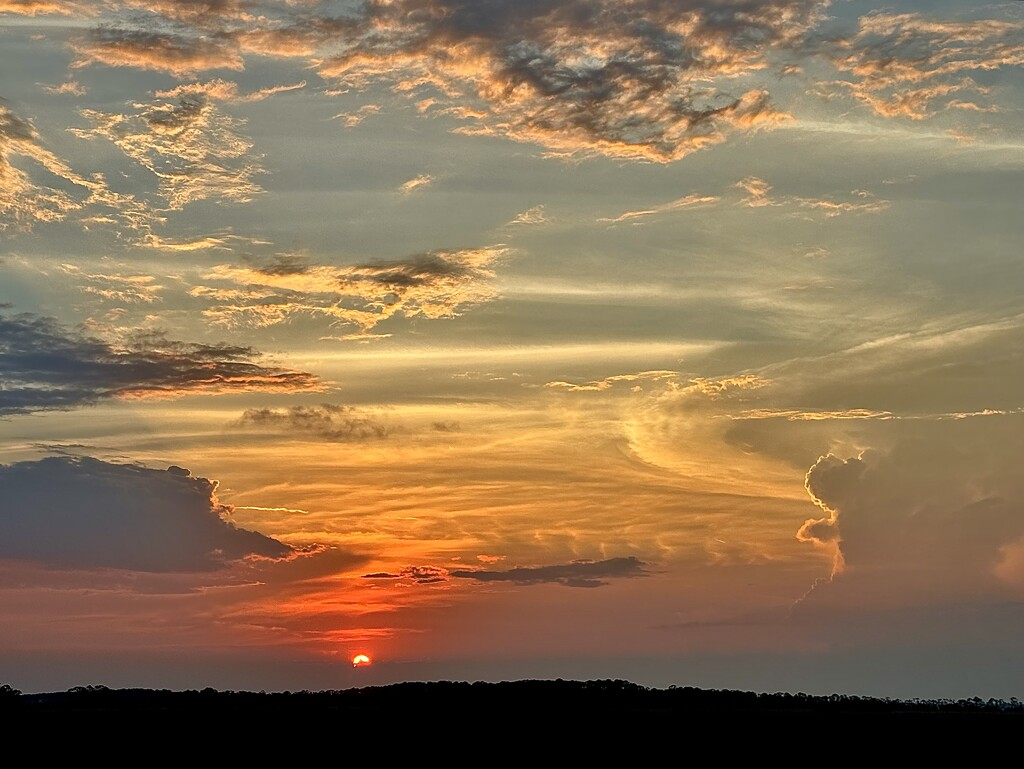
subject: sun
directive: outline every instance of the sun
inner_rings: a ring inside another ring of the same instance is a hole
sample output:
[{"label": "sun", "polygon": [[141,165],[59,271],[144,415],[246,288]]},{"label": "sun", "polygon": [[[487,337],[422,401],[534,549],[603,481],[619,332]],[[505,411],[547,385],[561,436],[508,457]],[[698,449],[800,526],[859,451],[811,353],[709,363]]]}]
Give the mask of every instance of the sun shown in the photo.
[{"label": "sun", "polygon": [[371,659],[365,654],[358,654],[353,657],[352,662],[353,667],[367,666],[371,664]]}]

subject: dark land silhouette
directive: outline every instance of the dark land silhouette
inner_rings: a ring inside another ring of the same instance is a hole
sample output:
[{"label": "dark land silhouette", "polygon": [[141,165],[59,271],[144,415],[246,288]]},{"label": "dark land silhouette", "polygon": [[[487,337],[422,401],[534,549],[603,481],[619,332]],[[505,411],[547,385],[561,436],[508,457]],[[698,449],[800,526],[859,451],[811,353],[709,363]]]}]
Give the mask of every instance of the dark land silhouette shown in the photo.
[{"label": "dark land silhouette", "polygon": [[842,766],[943,763],[952,755],[992,758],[1016,747],[1024,730],[1024,705],[1014,700],[902,700],[833,694],[828,696],[672,687],[657,690],[621,680],[522,680],[497,683],[444,681],[407,683],[340,690],[277,692],[199,690],[113,689],[102,686],[77,686],[65,692],[23,694],[8,686],[0,688],[0,718],[9,749],[31,748],[34,758],[82,763],[86,756],[116,766],[143,761],[160,766],[227,764],[269,765],[327,760],[340,763],[493,765],[525,767],[611,765],[623,762],[686,765],[820,761],[843,757]]},{"label": "dark land silhouette", "polygon": [[652,688],[617,679],[576,681],[559,679],[507,681],[498,683],[445,681],[403,683],[338,690],[265,692],[225,690],[112,689],[101,685],[77,686],[62,692],[25,694],[8,685],[0,686],[0,712],[7,716],[54,716],[64,714],[190,714],[239,714],[296,717],[324,716],[382,718],[398,713],[426,720],[440,714],[472,720],[525,717],[543,720],[567,713],[592,719],[641,717],[652,721],[683,716],[689,719],[725,718],[890,717],[906,720],[1009,720],[1024,728],[1024,701],[988,699],[898,699],[834,694],[825,696],[783,692],[769,693],[687,687]]}]

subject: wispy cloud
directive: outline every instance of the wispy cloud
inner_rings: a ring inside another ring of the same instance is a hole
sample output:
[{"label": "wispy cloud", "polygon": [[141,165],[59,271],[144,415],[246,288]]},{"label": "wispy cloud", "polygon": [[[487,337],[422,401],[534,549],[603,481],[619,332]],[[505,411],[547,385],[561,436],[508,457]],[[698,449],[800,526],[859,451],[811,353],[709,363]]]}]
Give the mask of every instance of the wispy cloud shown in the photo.
[{"label": "wispy cloud", "polygon": [[214,394],[237,391],[289,392],[318,390],[320,382],[311,374],[257,363],[260,355],[248,347],[197,344],[172,341],[157,333],[139,333],[120,346],[61,327],[54,319],[27,314],[9,316],[0,313],[0,372],[5,386],[0,390],[0,415],[23,414],[47,410],[76,408],[112,398],[178,397],[190,393]]},{"label": "wispy cloud", "polygon": [[76,81],[67,81],[55,86],[42,84],[41,86],[44,92],[54,95],[64,95],[83,96],[87,92],[84,86]]},{"label": "wispy cloud", "polygon": [[657,382],[674,383],[679,376],[679,372],[667,370],[655,370],[630,374],[614,375],[598,380],[582,383],[574,383],[563,381],[551,381],[544,384],[545,388],[573,392],[599,392],[612,389],[616,384],[625,383],[632,385],[634,389],[639,389],[639,382]]},{"label": "wispy cloud", "polygon": [[78,280],[82,291],[99,296],[104,299],[125,304],[151,304],[157,301],[159,294],[163,287],[158,284],[154,276],[141,274],[128,275],[85,272],[75,265],[66,264],[60,266],[64,272],[73,276]]},{"label": "wispy cloud", "polygon": [[[0,194],[0,230],[7,228],[12,221],[15,227],[28,228],[37,222],[58,221],[66,217],[69,212],[80,209],[84,204],[83,198],[91,191],[103,187],[100,181],[87,181],[78,176],[59,158],[43,146],[39,135],[33,125],[13,112],[0,99]],[[79,187],[80,195],[74,197],[66,191],[35,183],[29,173],[12,164],[12,157],[20,157],[33,161],[44,170]]]},{"label": "wispy cloud", "polygon": [[435,180],[433,176],[428,174],[421,174],[405,182],[399,187],[399,191],[404,194],[409,194],[413,192],[421,190],[432,185]]},{"label": "wispy cloud", "polygon": [[238,93],[222,81],[184,86],[157,95],[166,99],[148,104],[135,103],[133,114],[106,113],[83,109],[82,114],[94,124],[92,129],[74,129],[75,134],[84,138],[105,138],[117,145],[126,155],[159,178],[160,190],[171,209],[180,209],[192,202],[209,198],[223,201],[246,202],[262,191],[253,178],[262,171],[251,151],[252,143],[239,133],[243,122],[219,110],[215,98],[235,98]]},{"label": "wispy cloud", "polygon": [[516,215],[506,226],[510,227],[539,225],[548,223],[551,221],[543,205],[537,205],[523,211]]},{"label": "wispy cloud", "polygon": [[[918,120],[930,117],[938,110],[965,105],[960,96],[968,92],[984,98],[989,88],[973,79],[972,75],[1024,64],[1024,29],[1019,23],[990,19],[967,21],[937,21],[915,13],[875,12],[862,17],[857,34],[844,41],[838,52],[828,54],[834,65],[850,78],[832,84],[846,90],[878,115]],[[971,102],[971,106],[981,109],[989,108]]]},{"label": "wispy cloud", "polygon": [[740,200],[743,205],[753,208],[791,206],[818,211],[830,218],[848,213],[874,214],[883,212],[889,208],[889,200],[875,199],[874,194],[864,190],[854,190],[849,193],[849,199],[839,200],[828,198],[811,198],[796,196],[786,196],[776,197],[771,194],[772,186],[764,180],[756,177],[748,177],[736,183],[733,187],[746,191],[746,196]]},{"label": "wispy cloud", "polygon": [[626,211],[615,217],[601,218],[597,221],[615,224],[627,221],[635,221],[655,216],[659,214],[672,212],[697,206],[711,205],[719,201],[721,197],[696,194],[691,194],[660,205],[655,206],[647,209]]},{"label": "wispy cloud", "polygon": [[194,288],[191,295],[211,301],[211,306],[203,312],[214,321],[229,324],[272,325],[298,315],[323,316],[338,324],[357,327],[358,334],[367,334],[383,321],[396,316],[434,319],[456,317],[470,307],[493,299],[497,294],[491,283],[494,264],[508,252],[503,248],[491,248],[435,251],[394,261],[370,263],[348,267],[313,266],[295,263],[282,270],[276,263],[264,268],[221,265],[208,272],[206,279],[216,284]]}]

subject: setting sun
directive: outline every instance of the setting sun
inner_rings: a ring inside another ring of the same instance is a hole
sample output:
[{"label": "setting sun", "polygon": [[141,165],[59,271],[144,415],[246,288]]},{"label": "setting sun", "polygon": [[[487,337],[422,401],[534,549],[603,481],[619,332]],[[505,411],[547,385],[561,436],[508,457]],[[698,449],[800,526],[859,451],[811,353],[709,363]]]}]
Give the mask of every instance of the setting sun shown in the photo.
[{"label": "setting sun", "polygon": [[367,666],[371,664],[371,660],[367,655],[363,654],[358,654],[352,658],[352,663],[353,667]]}]

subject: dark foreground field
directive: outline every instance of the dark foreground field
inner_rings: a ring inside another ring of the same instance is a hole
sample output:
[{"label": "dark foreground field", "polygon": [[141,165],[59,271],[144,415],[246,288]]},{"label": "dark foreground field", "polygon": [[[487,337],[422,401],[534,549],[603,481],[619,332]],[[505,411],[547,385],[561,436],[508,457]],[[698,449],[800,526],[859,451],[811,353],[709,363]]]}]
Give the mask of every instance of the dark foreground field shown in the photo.
[{"label": "dark foreground field", "polygon": [[822,696],[673,687],[656,690],[620,680],[525,680],[497,683],[439,681],[339,690],[263,693],[250,691],[111,689],[101,686],[79,686],[64,692],[24,694],[5,686],[0,692],[0,710],[7,727],[49,725],[103,730],[116,727],[128,734],[161,733],[179,741],[202,735],[229,735],[232,729],[246,729],[239,744],[276,746],[283,737],[292,740],[325,734],[356,741],[391,739],[396,749],[411,735],[451,735],[453,748],[469,739],[500,737],[506,751],[521,749],[532,740],[545,742],[554,737],[577,742],[581,750],[636,739],[682,740],[681,744],[728,732],[724,750],[742,749],[752,729],[773,731],[800,745],[824,737],[848,751],[884,733],[909,735],[924,728],[947,739],[984,729],[1024,734],[1024,703],[990,700],[898,700],[840,695]]}]

